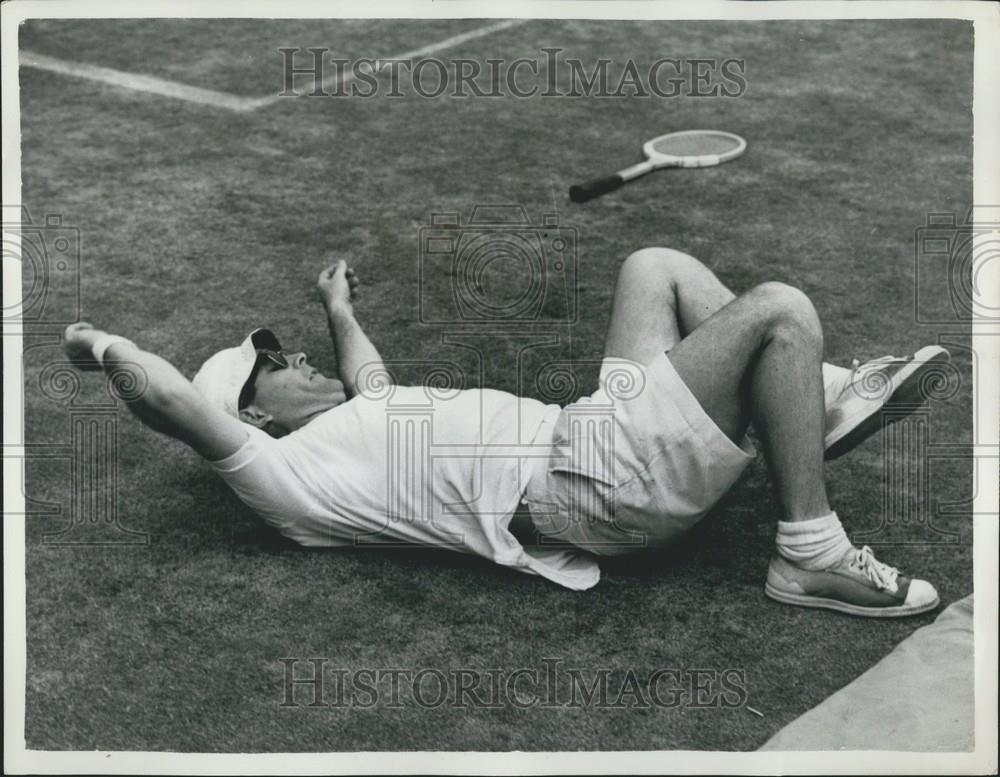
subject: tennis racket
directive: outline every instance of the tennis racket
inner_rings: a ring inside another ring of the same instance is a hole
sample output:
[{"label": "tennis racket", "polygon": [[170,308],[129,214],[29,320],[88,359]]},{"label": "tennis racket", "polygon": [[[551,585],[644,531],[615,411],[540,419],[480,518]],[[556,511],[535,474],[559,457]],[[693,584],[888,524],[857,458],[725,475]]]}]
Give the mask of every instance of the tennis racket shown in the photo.
[{"label": "tennis racket", "polygon": [[617,189],[627,182],[654,170],[666,167],[681,167],[688,168],[713,166],[735,159],[744,153],[747,144],[745,139],[732,133],[710,130],[688,130],[665,134],[648,141],[643,145],[643,153],[647,157],[646,161],[621,170],[615,174],[570,187],[569,194],[573,202],[584,202]]}]

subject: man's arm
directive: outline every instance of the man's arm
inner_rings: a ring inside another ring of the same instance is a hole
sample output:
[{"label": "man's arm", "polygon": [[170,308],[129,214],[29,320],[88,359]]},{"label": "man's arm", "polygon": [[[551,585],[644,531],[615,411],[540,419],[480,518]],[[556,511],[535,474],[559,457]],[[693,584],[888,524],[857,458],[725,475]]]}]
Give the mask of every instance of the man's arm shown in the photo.
[{"label": "man's arm", "polygon": [[133,413],[153,429],[179,439],[210,461],[220,460],[236,452],[247,440],[247,432],[238,420],[211,406],[182,374],[163,358],[142,350],[129,341],[116,341],[108,345],[109,334],[82,321],[66,328],[64,347],[67,354],[80,369],[91,370],[103,369]]},{"label": "man's arm", "polygon": [[379,382],[391,381],[380,354],[364,332],[354,316],[352,301],[358,282],[353,270],[347,267],[346,261],[341,260],[321,272],[317,285],[322,299],[337,357],[338,371],[348,397],[353,397],[358,393],[365,376],[378,376]]}]

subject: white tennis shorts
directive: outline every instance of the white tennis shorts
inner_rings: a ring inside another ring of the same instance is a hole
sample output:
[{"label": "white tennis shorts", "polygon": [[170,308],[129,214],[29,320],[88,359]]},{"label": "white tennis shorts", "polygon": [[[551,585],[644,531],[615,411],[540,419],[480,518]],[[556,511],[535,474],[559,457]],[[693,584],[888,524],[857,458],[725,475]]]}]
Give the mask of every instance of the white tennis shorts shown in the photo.
[{"label": "white tennis shorts", "polygon": [[707,415],[664,353],[645,366],[615,357],[602,361],[599,390],[563,408],[553,426],[551,454],[534,469],[525,496],[533,522],[543,537],[543,544],[572,545],[600,555],[620,555],[667,544],[694,526],[730,488],[757,453],[747,437],[737,446]]}]

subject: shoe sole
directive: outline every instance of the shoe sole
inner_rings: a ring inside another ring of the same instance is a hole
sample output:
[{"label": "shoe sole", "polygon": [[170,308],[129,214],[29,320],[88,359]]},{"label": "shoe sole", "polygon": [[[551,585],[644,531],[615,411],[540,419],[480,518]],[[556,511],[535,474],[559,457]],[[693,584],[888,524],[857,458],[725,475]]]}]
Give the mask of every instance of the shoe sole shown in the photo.
[{"label": "shoe sole", "polygon": [[856,616],[874,618],[892,618],[905,617],[924,613],[936,608],[940,602],[940,597],[936,596],[932,602],[916,607],[907,607],[903,605],[892,607],[867,607],[848,603],[843,601],[781,591],[767,582],[765,586],[765,594],[769,597],[782,603],[799,606],[832,610]]},{"label": "shoe sole", "polygon": [[[893,392],[885,403],[874,408],[867,415],[856,421],[852,419],[842,425],[855,424],[845,434],[826,446],[824,457],[827,460],[835,459],[847,453],[883,427],[881,416],[883,409],[892,405],[912,405],[916,407],[925,403],[926,399],[919,394],[919,385],[923,376],[931,366],[951,359],[947,350],[934,346],[927,347],[938,349],[936,353],[918,365],[910,375],[906,376]],[[895,423],[906,416],[899,414],[892,414],[886,421],[885,426]]]}]

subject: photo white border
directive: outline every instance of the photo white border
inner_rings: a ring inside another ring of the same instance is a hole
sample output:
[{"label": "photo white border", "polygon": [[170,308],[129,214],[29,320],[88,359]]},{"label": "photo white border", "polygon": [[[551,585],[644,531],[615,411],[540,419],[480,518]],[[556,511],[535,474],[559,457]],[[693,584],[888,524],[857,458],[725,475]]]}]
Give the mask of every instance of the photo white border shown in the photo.
[{"label": "photo white border", "polygon": [[[980,460],[976,467],[974,574],[976,681],[976,751],[967,753],[834,752],[736,753],[669,751],[637,752],[499,753],[416,752],[301,754],[189,754],[154,752],[27,751],[24,745],[25,639],[24,520],[4,520],[4,766],[7,773],[104,774],[528,774],[669,774],[789,774],[977,774],[997,771],[997,707],[998,518],[991,514],[999,502],[996,462]],[[126,5],[104,0],[13,0],[1,6],[3,203],[20,203],[20,132],[17,27],[26,18],[208,18],[212,17],[273,18],[464,18],[765,20],[772,19],[948,18],[972,20],[975,26],[975,92],[974,203],[1000,206],[1000,62],[1000,5],[983,2],[800,1],[728,2],[704,0],[690,2],[524,1],[500,4],[462,0],[365,3],[292,0],[285,2],[146,2]],[[980,445],[1000,445],[1000,336],[976,327],[972,337],[978,360],[974,422]],[[4,334],[3,346],[4,444],[23,440],[21,338]],[[19,460],[4,458],[4,509],[23,514],[22,469]],[[1000,263],[993,262],[981,291],[983,305],[1000,308]],[[4,268],[3,289],[5,310],[20,300],[21,278]]]}]

